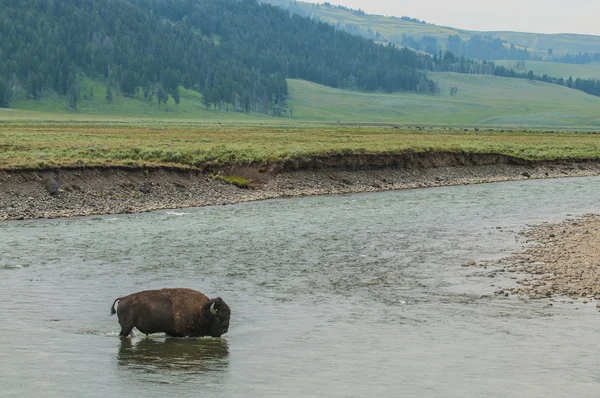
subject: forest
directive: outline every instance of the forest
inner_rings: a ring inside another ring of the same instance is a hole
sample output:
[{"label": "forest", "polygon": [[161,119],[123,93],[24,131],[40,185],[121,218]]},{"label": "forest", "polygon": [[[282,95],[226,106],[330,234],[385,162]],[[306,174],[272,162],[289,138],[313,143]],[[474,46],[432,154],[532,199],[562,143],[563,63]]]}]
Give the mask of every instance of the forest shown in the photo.
[{"label": "forest", "polygon": [[[69,109],[76,109],[80,98],[89,94],[81,92],[82,80],[86,77],[105,82],[106,93],[100,93],[109,103],[115,94],[158,102],[159,107],[171,98],[177,106],[180,101],[180,87],[200,91],[206,109],[229,104],[235,112],[257,112],[277,116],[286,115],[288,93],[287,78],[298,78],[336,88],[389,92],[407,91],[434,95],[440,92],[436,83],[427,77],[426,71],[440,71],[473,74],[483,74],[543,81],[567,86],[600,97],[600,82],[593,79],[568,79],[534,75],[497,66],[484,59],[503,58],[529,59],[528,51],[507,46],[501,40],[477,35],[464,42],[457,36],[448,36],[447,51],[441,52],[435,38],[426,36],[414,44],[405,36],[406,45],[424,49],[431,54],[419,53],[410,48],[378,44],[371,39],[353,35],[328,24],[294,14],[275,6],[258,3],[254,0],[24,0],[17,2],[0,2],[0,107],[9,107],[16,94],[36,101],[54,93],[65,97]],[[594,54],[581,54],[571,62],[596,59]]]},{"label": "forest", "polygon": [[287,94],[286,78],[299,78],[334,87],[373,90],[435,93],[438,87],[421,71],[430,69],[431,58],[409,49],[378,45],[372,41],[337,30],[332,26],[295,15],[277,7],[248,0],[24,0],[17,2],[0,2],[0,102],[0,106],[9,107],[11,96],[20,91],[32,99],[40,99],[51,92],[67,97],[69,106],[76,110],[83,75],[106,82],[106,100],[111,101],[113,89],[123,95],[158,100],[159,105],[170,97],[179,104],[179,86],[201,91],[206,108],[231,103],[236,110],[278,114],[284,111]]}]

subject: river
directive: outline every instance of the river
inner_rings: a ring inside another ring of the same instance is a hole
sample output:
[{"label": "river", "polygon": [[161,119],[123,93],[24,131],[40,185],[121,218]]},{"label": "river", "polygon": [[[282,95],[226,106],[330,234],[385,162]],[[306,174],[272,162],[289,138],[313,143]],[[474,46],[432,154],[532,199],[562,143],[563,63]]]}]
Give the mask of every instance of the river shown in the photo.
[{"label": "river", "polygon": [[[600,317],[593,304],[526,300],[522,297],[495,295],[493,291],[514,285],[514,274],[505,273],[490,279],[484,269],[460,266],[471,260],[481,261],[503,257],[518,248],[517,233],[529,224],[562,220],[589,212],[600,212],[600,177],[511,182],[378,193],[295,198],[243,204],[114,216],[0,222],[0,396],[89,397],[125,396],[232,397],[408,397],[596,396],[600,380],[597,370]],[[108,314],[114,298],[137,291],[165,287],[190,287],[224,299],[233,310],[229,332],[221,338],[173,339],[158,335],[147,337],[135,331],[134,337],[121,342],[117,318]]]}]

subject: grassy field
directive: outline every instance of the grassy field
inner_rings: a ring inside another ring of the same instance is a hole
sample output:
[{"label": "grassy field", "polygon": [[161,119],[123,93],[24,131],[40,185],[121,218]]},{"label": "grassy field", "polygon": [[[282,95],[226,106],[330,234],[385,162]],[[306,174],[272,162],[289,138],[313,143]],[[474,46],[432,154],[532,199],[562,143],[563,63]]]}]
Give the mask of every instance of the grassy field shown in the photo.
[{"label": "grassy field", "polygon": [[[294,108],[294,118],[300,120],[360,122],[421,123],[425,124],[486,126],[505,125],[528,127],[599,128],[600,124],[600,98],[588,95],[583,92],[552,84],[521,79],[510,79],[491,76],[469,75],[450,73],[430,73],[429,76],[439,84],[443,91],[443,95],[429,96],[409,93],[391,94],[358,92],[339,90],[304,81],[289,80],[291,103]],[[458,95],[453,96],[448,95],[452,86],[458,87]]]},{"label": "grassy field", "polygon": [[[206,110],[201,104],[201,96],[198,92],[182,90],[182,98],[179,106],[175,107],[171,98],[167,109],[137,98],[126,98],[115,95],[113,103],[107,104],[104,98],[104,86],[93,82],[85,82],[82,92],[89,92],[89,87],[93,87],[94,95],[92,99],[81,100],[76,111],[67,110],[65,98],[46,98],[42,101],[16,100],[12,105],[18,109],[0,109],[0,120],[25,120],[41,122],[61,120],[121,122],[133,123],[147,121],[154,124],[164,121],[183,123],[215,122],[238,123],[294,124],[298,122],[387,123],[484,127],[489,126],[508,126],[524,128],[600,129],[600,97],[591,96],[577,90],[541,82],[488,76],[447,73],[429,73],[442,89],[442,95],[419,95],[412,93],[376,93],[334,89],[302,80],[289,80],[290,104],[293,110],[293,117],[278,118],[257,114],[246,114],[213,110]],[[457,96],[449,96],[451,87],[458,87]]]},{"label": "grassy field", "polygon": [[600,79],[600,64],[595,63],[582,65],[557,63],[552,62],[532,61],[525,61],[525,69],[517,69],[516,66],[517,60],[497,60],[493,62],[497,65],[513,69],[519,72],[527,72],[531,71],[537,75],[541,75],[546,74],[553,77],[562,77],[567,78],[572,76],[574,80],[576,77],[587,78]]},{"label": "grassy field", "polygon": [[440,128],[436,129],[396,128],[389,126],[351,126],[302,124],[266,125],[259,123],[202,123],[169,121],[157,122],[101,121],[72,121],[3,121],[0,125],[0,169],[31,168],[45,168],[62,166],[127,165],[148,166],[152,165],[191,166],[200,167],[207,164],[234,164],[302,158],[317,155],[348,154],[395,154],[407,151],[459,151],[483,153],[500,153],[528,159],[583,158],[600,158],[600,141],[596,134],[510,131],[481,131]]},{"label": "grassy field", "polygon": [[[276,118],[258,114],[245,114],[225,111],[225,105],[220,112],[212,108],[207,111],[201,103],[201,94],[182,89],[181,104],[176,108],[171,98],[166,108],[139,98],[125,98],[115,94],[113,102],[109,104],[104,100],[105,90],[101,83],[85,80],[82,86],[82,93],[87,93],[89,99],[81,99],[75,112],[66,108],[66,98],[46,98],[42,101],[16,100],[12,105],[17,109],[0,109],[0,120],[26,120],[40,122],[61,120],[120,122],[134,123],[148,121],[155,124],[170,121],[178,123],[195,123],[208,122],[241,123],[290,124],[301,122],[384,123],[467,126],[510,126],[523,128],[600,129],[600,97],[591,96],[579,91],[556,85],[519,79],[508,79],[491,76],[469,75],[450,73],[429,73],[442,89],[442,95],[419,95],[412,93],[374,93],[335,89],[300,80],[288,80],[293,117]],[[451,87],[458,87],[458,96],[449,96]],[[90,87],[94,94],[90,99]]]}]

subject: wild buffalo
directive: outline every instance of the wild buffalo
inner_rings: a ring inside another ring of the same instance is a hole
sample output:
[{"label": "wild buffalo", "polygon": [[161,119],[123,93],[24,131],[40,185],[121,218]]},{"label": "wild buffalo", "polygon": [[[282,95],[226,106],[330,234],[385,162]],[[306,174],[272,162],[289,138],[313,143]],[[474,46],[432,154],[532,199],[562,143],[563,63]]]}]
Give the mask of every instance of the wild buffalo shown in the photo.
[{"label": "wild buffalo", "polygon": [[[111,310],[111,315],[117,313],[121,329],[120,336],[127,337],[134,327],[146,335],[153,333],[163,332],[170,336],[177,337],[193,337],[208,336],[219,337],[228,331],[230,316],[230,308],[221,298],[209,299],[205,294],[191,289],[181,288],[142,291],[118,298],[114,301]],[[117,311],[113,308],[119,300]]]}]

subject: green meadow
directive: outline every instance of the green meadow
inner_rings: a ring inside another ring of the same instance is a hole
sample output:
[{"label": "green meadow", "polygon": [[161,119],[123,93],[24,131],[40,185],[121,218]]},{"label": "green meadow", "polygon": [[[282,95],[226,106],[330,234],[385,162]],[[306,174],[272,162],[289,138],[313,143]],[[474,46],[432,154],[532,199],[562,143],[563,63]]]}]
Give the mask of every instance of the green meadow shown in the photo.
[{"label": "green meadow", "polygon": [[[291,103],[294,109],[294,118],[300,120],[360,122],[417,123],[439,125],[496,126],[583,128],[600,129],[600,98],[566,87],[522,79],[512,79],[490,76],[447,73],[430,73],[429,76],[439,84],[443,95],[421,95],[410,93],[391,94],[358,92],[335,89],[304,81],[289,80]],[[454,97],[449,94],[451,87],[456,87],[459,91]]]},{"label": "green meadow", "polygon": [[[82,97],[75,110],[67,110],[65,98],[47,97],[40,101],[18,99],[12,103],[13,109],[0,109],[0,120],[98,120],[135,122],[139,120],[170,121],[285,124],[304,122],[331,123],[373,123],[418,124],[432,126],[498,127],[580,129],[595,130],[600,128],[600,97],[595,97],[574,89],[542,82],[489,76],[448,73],[429,73],[430,77],[438,83],[442,90],[441,95],[424,95],[412,93],[378,93],[336,89],[301,80],[288,80],[292,116],[278,118],[255,113],[248,114],[233,112],[224,104],[220,111],[212,107],[208,110],[203,106],[201,94],[181,88],[181,103],[176,107],[172,99],[159,109],[156,99],[149,103],[142,98],[126,98],[115,94],[112,103],[106,103],[104,85],[86,79],[82,84]],[[449,95],[452,87],[457,87],[457,95]]]}]

